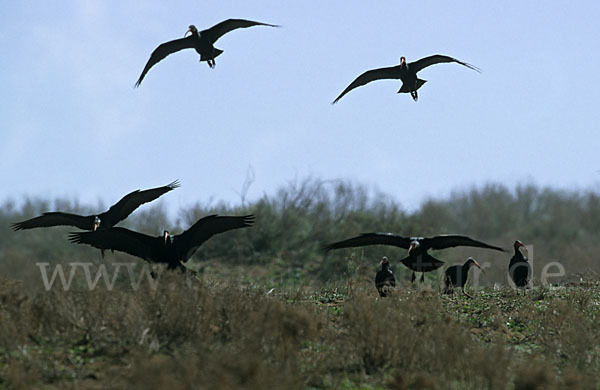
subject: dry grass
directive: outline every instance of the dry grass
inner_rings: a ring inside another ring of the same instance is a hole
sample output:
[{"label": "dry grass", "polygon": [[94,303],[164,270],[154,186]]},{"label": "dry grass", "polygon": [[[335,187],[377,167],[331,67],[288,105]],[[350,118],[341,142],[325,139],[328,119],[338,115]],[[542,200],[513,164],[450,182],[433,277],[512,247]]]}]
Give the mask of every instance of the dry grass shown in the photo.
[{"label": "dry grass", "polygon": [[123,282],[111,292],[103,288],[64,291],[60,288],[27,296],[21,283],[6,279],[0,280],[0,388],[115,388],[298,389],[379,388],[402,389],[513,389],[591,388],[598,386],[599,338],[596,322],[600,305],[600,286],[592,285],[532,291],[519,294],[507,289],[498,291],[480,290],[472,300],[460,295],[442,296],[429,288],[397,290],[389,299],[379,299],[372,285],[359,279],[350,279],[345,283],[316,290],[305,288],[269,291],[261,286],[238,283],[234,280],[194,277],[171,272],[161,274],[157,290],[152,290],[146,282],[137,292]]}]

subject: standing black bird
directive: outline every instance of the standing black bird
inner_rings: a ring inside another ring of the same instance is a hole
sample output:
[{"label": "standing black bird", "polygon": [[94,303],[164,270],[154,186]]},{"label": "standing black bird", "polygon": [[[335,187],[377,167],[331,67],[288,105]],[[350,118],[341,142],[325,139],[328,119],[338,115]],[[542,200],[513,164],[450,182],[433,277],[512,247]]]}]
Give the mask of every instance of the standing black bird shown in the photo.
[{"label": "standing black bird", "polygon": [[56,226],[71,226],[78,227],[79,229],[96,231],[110,228],[126,218],[136,209],[143,204],[154,200],[166,193],[180,186],[177,180],[167,185],[142,191],[138,189],[126,195],[108,210],[99,214],[84,216],[70,213],[58,212],[47,212],[40,216],[22,222],[14,223],[10,226],[16,231],[17,230]]},{"label": "standing black bird", "polygon": [[395,287],[395,278],[392,272],[389,268],[389,263],[388,258],[384,256],[381,261],[381,269],[376,273],[375,280],[375,285],[378,292],[381,297],[386,297],[390,289]]},{"label": "standing black bird", "polygon": [[455,265],[450,267],[446,269],[444,279],[445,285],[444,294],[451,294],[454,287],[460,286],[463,293],[468,297],[473,298],[465,292],[464,288],[467,281],[469,269],[473,266],[478,267],[485,275],[485,272],[476,260],[471,257],[469,257],[466,262],[462,265]]},{"label": "standing black bird", "polygon": [[164,263],[168,265],[168,269],[184,268],[181,262],[187,262],[201,245],[214,235],[235,229],[252,226],[254,219],[254,215],[238,216],[226,216],[210,215],[199,220],[187,230],[180,234],[171,236],[169,232],[165,230],[163,235],[155,237],[123,228],[118,227],[92,232],[73,232],[69,234],[69,240],[74,243],[85,244],[104,250],[109,249],[124,252],[143,259],[151,263]]},{"label": "standing black bird", "polygon": [[444,262],[435,258],[427,253],[428,249],[437,250],[460,246],[466,246],[483,248],[504,251],[502,248],[497,247],[460,235],[441,235],[427,238],[419,237],[406,237],[389,233],[366,233],[359,236],[327,245],[323,249],[328,250],[351,247],[358,247],[372,245],[387,245],[400,247],[408,250],[408,256],[401,260],[403,264],[413,271],[411,281],[416,281],[415,272],[422,272],[421,281],[424,282],[424,273],[432,271],[442,266]]},{"label": "standing black bird", "polygon": [[[193,25],[190,25],[183,38],[170,41],[159,45],[153,52],[135,85],[135,88],[139,86],[150,68],[167,56],[178,51],[185,49],[194,48],[200,56],[200,61],[206,61],[210,68],[214,68],[216,64],[214,59],[224,51],[214,47],[214,43],[223,35],[235,29],[261,25],[262,26],[278,27],[280,26],[253,21],[240,19],[228,19],[208,29],[200,31]],[[191,36],[185,37],[188,32],[191,32]]]},{"label": "standing black bird", "polygon": [[[508,271],[511,278],[517,287],[521,288],[525,288],[529,284],[531,272],[531,267],[528,261],[527,254],[527,248],[521,241],[517,240],[514,243],[514,248],[515,252],[509,263],[509,269]],[[525,255],[522,253],[525,252]]]},{"label": "standing black bird", "polygon": [[407,64],[405,57],[400,57],[400,65],[390,67],[368,70],[359,76],[331,103],[334,104],[350,91],[356,88],[367,84],[373,81],[383,79],[400,79],[403,83],[398,93],[410,93],[415,102],[418,100],[417,90],[427,81],[417,78],[417,72],[431,65],[443,63],[455,62],[478,72],[481,70],[474,66],[445,55],[433,55]]}]

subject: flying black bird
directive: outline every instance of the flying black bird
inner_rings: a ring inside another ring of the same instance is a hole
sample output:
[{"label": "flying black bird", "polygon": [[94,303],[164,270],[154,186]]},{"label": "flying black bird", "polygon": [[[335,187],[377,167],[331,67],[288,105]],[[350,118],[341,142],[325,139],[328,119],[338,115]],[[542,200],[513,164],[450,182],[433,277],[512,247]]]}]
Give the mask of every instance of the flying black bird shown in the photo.
[{"label": "flying black bird", "polygon": [[389,67],[369,70],[360,75],[331,103],[334,104],[340,100],[347,93],[356,88],[367,84],[373,81],[383,79],[401,79],[402,85],[398,93],[410,93],[412,97],[415,101],[419,100],[417,90],[427,81],[418,78],[416,73],[427,67],[435,64],[442,63],[455,62],[474,70],[480,73],[480,69],[474,66],[445,55],[433,55],[407,64],[405,57],[400,57],[400,65]]},{"label": "flying black bird", "polygon": [[166,263],[169,269],[184,268],[181,262],[187,262],[201,245],[214,235],[235,229],[252,226],[254,219],[254,215],[238,216],[224,216],[212,215],[200,219],[188,229],[179,235],[171,235],[166,229],[162,235],[155,237],[123,228],[118,227],[92,232],[73,232],[69,234],[69,240],[74,243],[81,244],[87,244],[102,250],[114,250],[126,253],[143,259],[151,263]]},{"label": "flying black bird", "polygon": [[462,265],[454,265],[446,269],[444,276],[445,287],[444,292],[446,294],[450,294],[453,292],[453,288],[460,286],[463,293],[468,297],[473,298],[465,292],[464,288],[467,281],[469,269],[473,266],[478,267],[485,275],[485,272],[476,260],[471,257],[469,257],[466,262]]},{"label": "flying black bird", "polygon": [[514,243],[514,247],[515,253],[511,259],[509,265],[509,269],[508,271],[511,278],[517,287],[522,288],[526,287],[529,283],[531,272],[531,267],[528,261],[527,254],[527,248],[521,241],[517,240]]},{"label": "flying black bird", "polygon": [[460,235],[441,235],[427,238],[419,237],[406,237],[389,233],[365,233],[358,236],[342,241],[326,245],[324,249],[329,250],[352,247],[358,247],[372,245],[387,245],[400,247],[408,250],[408,256],[399,261],[413,271],[411,282],[415,280],[415,272],[422,272],[421,281],[424,282],[424,273],[432,271],[442,266],[444,262],[435,258],[427,253],[428,249],[437,250],[460,246],[478,247],[483,248],[504,251],[502,248],[497,247]]},{"label": "flying black bird", "polygon": [[73,226],[85,230],[98,230],[107,229],[115,225],[126,218],[136,209],[142,204],[153,201],[162,195],[180,186],[177,180],[167,185],[142,191],[137,190],[130,193],[125,196],[115,204],[111,206],[109,210],[99,214],[84,216],[70,213],[60,212],[47,212],[40,216],[22,222],[14,223],[10,226],[16,231],[17,230],[56,226]]},{"label": "flying black bird", "polygon": [[389,263],[388,258],[384,256],[381,261],[381,269],[376,273],[375,280],[375,286],[381,297],[386,297],[390,289],[395,287],[395,278],[392,272],[389,268]]},{"label": "flying black bird", "polygon": [[[200,61],[206,61],[210,68],[214,68],[216,64],[214,59],[224,51],[214,47],[214,43],[223,35],[235,29],[256,26],[261,26],[280,27],[275,25],[241,19],[229,19],[215,25],[208,29],[200,31],[193,25],[190,25],[183,38],[170,41],[159,45],[153,52],[134,87],[138,87],[151,67],[169,55],[178,51],[185,49],[193,48],[200,56]],[[191,32],[191,36],[185,37],[188,32]]]}]

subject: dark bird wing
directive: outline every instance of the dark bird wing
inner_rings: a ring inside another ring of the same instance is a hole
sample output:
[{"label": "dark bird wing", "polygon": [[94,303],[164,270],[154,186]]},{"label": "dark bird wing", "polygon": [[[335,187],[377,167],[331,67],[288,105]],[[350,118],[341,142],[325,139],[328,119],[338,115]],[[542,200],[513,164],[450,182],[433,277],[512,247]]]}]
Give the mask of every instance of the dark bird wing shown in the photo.
[{"label": "dark bird wing", "polygon": [[383,79],[400,79],[399,67],[397,66],[392,67],[380,68],[366,71],[355,79],[332,103],[333,105],[337,102],[346,94],[352,90],[356,88],[367,84],[373,81]]},{"label": "dark bird wing", "polygon": [[143,204],[153,201],[162,195],[176,188],[180,187],[180,181],[176,180],[165,186],[144,190],[137,190],[130,193],[125,196],[115,204],[105,213],[107,217],[112,223],[113,225],[126,218],[136,209]]},{"label": "dark bird wing", "polygon": [[241,19],[229,19],[219,23],[208,29],[204,30],[200,32],[201,35],[205,35],[212,43],[215,43],[220,37],[229,32],[236,29],[240,28],[244,28],[261,25],[263,26],[278,27],[278,25],[268,24],[260,22],[253,21]]},{"label": "dark bird wing", "polygon": [[411,237],[405,237],[389,233],[365,233],[355,237],[323,246],[326,251],[335,249],[373,245],[388,245],[395,246],[407,249],[409,248],[411,241]]},{"label": "dark bird wing", "polygon": [[121,227],[115,227],[109,229],[99,230],[92,232],[75,232],[69,233],[69,240],[73,243],[82,244],[86,244],[102,250],[114,250],[126,253],[143,259],[150,260],[157,257],[159,255],[157,247],[162,244],[162,237],[153,237]]},{"label": "dark bird wing", "polygon": [[192,35],[187,37],[174,40],[164,43],[160,45],[153,51],[140,76],[135,85],[135,87],[139,87],[139,86],[147,73],[155,64],[159,62],[167,56],[178,51],[189,48],[193,48],[195,41]]},{"label": "dark bird wing", "polygon": [[199,220],[187,230],[180,234],[175,236],[173,243],[177,248],[179,254],[183,256],[183,261],[187,261],[193,254],[197,248],[214,235],[235,229],[249,227],[254,223],[254,215],[238,216],[226,216],[210,215]]},{"label": "dark bird wing", "polygon": [[453,247],[462,246],[477,247],[496,250],[505,252],[502,248],[490,245],[480,241],[475,240],[466,236],[458,235],[440,235],[419,240],[420,244],[423,249],[433,249],[435,250],[448,248]]},{"label": "dark bird wing", "polygon": [[409,68],[413,70],[416,73],[425,68],[432,65],[440,63],[447,63],[454,62],[462,65],[478,72],[481,72],[481,70],[473,65],[469,64],[448,56],[438,54],[423,58],[414,62],[408,64]]},{"label": "dark bird wing", "polygon": [[25,229],[29,229],[42,227],[63,226],[74,226],[84,230],[92,230],[93,217],[79,215],[61,212],[47,212],[40,216],[21,222],[11,224],[11,226],[15,231]]}]

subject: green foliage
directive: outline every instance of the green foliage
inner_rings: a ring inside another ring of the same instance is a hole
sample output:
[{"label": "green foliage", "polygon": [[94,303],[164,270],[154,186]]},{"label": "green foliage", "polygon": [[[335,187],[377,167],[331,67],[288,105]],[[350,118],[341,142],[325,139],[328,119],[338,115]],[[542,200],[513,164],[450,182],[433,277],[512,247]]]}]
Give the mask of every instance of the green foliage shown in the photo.
[{"label": "green foliage", "polygon": [[[243,206],[197,204],[179,212],[177,220],[171,221],[162,203],[143,207],[121,225],[150,234],[160,234],[164,228],[174,233],[184,230],[199,218],[211,214],[256,214],[256,224],[253,228],[232,231],[205,242],[189,265],[201,272],[230,273],[233,267],[243,277],[277,286],[292,284],[318,283],[346,278],[359,270],[369,279],[382,255],[389,257],[396,276],[405,281],[411,274],[396,262],[406,255],[404,249],[377,246],[341,250],[325,253],[320,249],[323,244],[351,237],[364,232],[380,231],[423,236],[448,233],[465,234],[510,249],[515,238],[534,246],[534,277],[537,284],[543,265],[557,260],[565,266],[568,275],[586,276],[600,271],[595,255],[600,248],[597,237],[600,226],[600,196],[593,192],[568,192],[523,185],[512,190],[500,185],[490,185],[452,194],[448,199],[426,200],[418,210],[407,212],[396,200],[353,183],[342,181],[325,181],[310,179],[290,183],[272,196],[268,195]],[[18,206],[7,201],[0,209],[0,273],[28,281],[30,275],[40,274],[34,262],[43,261],[53,264],[74,261],[110,262],[115,261],[138,261],[125,254],[108,254],[104,260],[90,247],[70,245],[65,234],[74,228],[55,228],[13,232],[9,227],[9,223],[23,220],[51,210],[91,213],[96,207],[102,210],[107,206],[87,207],[65,200],[48,201],[28,199]],[[482,263],[488,262],[487,278],[479,280],[483,285],[506,284],[506,266],[511,255],[466,248],[456,248],[435,255],[451,264],[462,263],[467,256],[474,256]],[[426,275],[435,282],[438,276],[434,273]]]},{"label": "green foliage", "polygon": [[266,388],[371,389],[451,388],[462,389],[520,389],[597,388],[600,371],[600,331],[596,325],[600,306],[600,284],[586,284],[517,293],[509,289],[485,289],[468,298],[463,295],[445,296],[427,288],[396,291],[385,299],[380,299],[372,285],[357,278],[315,289],[307,288],[265,290],[264,286],[208,276],[199,279],[175,272],[162,273],[155,291],[145,282],[137,292],[123,284],[111,292],[104,289],[64,291],[58,288],[29,295],[22,284],[8,279],[0,279],[0,388],[81,388],[177,388],[262,389]]}]

